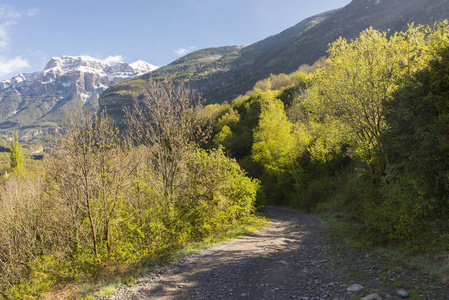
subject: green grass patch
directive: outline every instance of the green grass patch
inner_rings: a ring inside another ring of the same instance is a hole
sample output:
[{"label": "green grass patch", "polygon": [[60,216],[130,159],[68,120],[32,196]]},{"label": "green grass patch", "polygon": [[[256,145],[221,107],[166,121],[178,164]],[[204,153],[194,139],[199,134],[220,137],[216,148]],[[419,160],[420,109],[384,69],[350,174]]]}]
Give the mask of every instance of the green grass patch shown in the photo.
[{"label": "green grass patch", "polygon": [[414,287],[413,285],[405,282],[398,278],[395,278],[393,282],[391,283],[395,286],[399,288],[401,288],[410,289]]},{"label": "green grass patch", "polygon": [[419,300],[424,298],[420,296],[423,295],[429,295],[429,294],[428,290],[423,289],[419,289],[413,288],[415,289],[411,289],[409,298],[413,300]]},{"label": "green grass patch", "polygon": [[351,279],[358,280],[364,280],[368,278],[369,276],[369,275],[365,273],[365,272],[361,270],[356,270],[358,271],[353,271],[349,272],[349,276]]},{"label": "green grass patch", "polygon": [[385,284],[389,283],[390,281],[388,275],[384,273],[380,274],[379,273],[379,277],[378,275],[380,282],[381,282]]}]

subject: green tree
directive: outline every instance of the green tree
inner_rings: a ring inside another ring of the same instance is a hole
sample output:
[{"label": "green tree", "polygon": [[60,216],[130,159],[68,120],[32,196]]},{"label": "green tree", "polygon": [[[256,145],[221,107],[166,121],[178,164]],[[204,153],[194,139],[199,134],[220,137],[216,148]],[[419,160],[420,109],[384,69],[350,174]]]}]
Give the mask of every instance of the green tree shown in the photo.
[{"label": "green tree", "polygon": [[12,135],[11,147],[10,154],[10,165],[13,172],[21,172],[23,169],[23,150],[19,142],[18,137],[18,132],[16,133],[13,132]]},{"label": "green tree", "polygon": [[296,141],[292,131],[292,125],[288,119],[284,110],[284,104],[279,100],[275,99],[271,99],[263,104],[258,125],[254,131],[254,141],[251,152],[253,160],[261,164],[269,172],[275,172],[290,168],[296,157],[295,151],[296,147]]},{"label": "green tree", "polygon": [[326,67],[318,71],[315,76],[319,96],[327,107],[327,113],[347,124],[356,135],[355,151],[368,165],[374,175],[375,164],[382,175],[389,158],[382,150],[382,143],[379,137],[386,128],[383,113],[383,103],[390,101],[393,94],[405,79],[422,67],[428,58],[426,50],[426,37],[427,29],[411,26],[405,33],[396,33],[390,36],[387,32],[381,32],[370,28],[361,33],[357,39],[348,43],[345,39],[341,38],[332,44],[328,51],[329,57],[326,62]]},{"label": "green tree", "polygon": [[237,159],[239,163],[245,169],[254,177],[258,177],[258,172],[254,170],[250,159],[253,140],[253,131],[257,126],[261,110],[261,106],[269,92],[263,92],[257,88],[250,95],[238,98],[234,100],[229,111],[218,119],[215,128],[216,135],[213,140],[216,147],[220,145],[224,147],[227,152],[233,157]]},{"label": "green tree", "polygon": [[251,151],[251,159],[262,166],[264,171],[262,178],[263,182],[267,188],[267,192],[278,201],[284,201],[286,197],[287,186],[291,184],[294,163],[297,157],[297,144],[292,125],[287,117],[284,109],[284,105],[281,100],[273,98],[272,94],[269,90],[264,97],[265,101],[261,103],[261,112],[258,125],[254,130],[253,136],[254,140]]},{"label": "green tree", "polygon": [[104,111],[100,116],[87,110],[80,112],[73,113],[60,139],[58,147],[53,154],[45,158],[44,165],[49,184],[48,191],[51,196],[71,211],[73,236],[73,248],[75,253],[80,249],[90,249],[94,261],[100,262],[103,255],[110,254],[113,250],[112,232],[117,226],[113,223],[117,221],[119,208],[125,197],[129,181],[129,174],[131,164],[117,127]]},{"label": "green tree", "polygon": [[429,47],[433,57],[426,68],[416,73],[409,83],[394,93],[392,100],[385,104],[385,119],[389,129],[381,136],[386,150],[389,154],[391,163],[386,173],[383,191],[386,196],[380,210],[377,227],[387,234],[390,239],[407,239],[412,240],[418,236],[426,243],[421,234],[433,230],[440,232],[448,229],[449,201],[449,175],[449,107],[448,103],[449,95],[449,36],[447,23],[442,23],[436,31],[429,38]]},{"label": "green tree", "polygon": [[224,154],[222,147],[216,149],[212,149],[208,151],[197,149],[191,154],[185,166],[183,173],[187,178],[183,185],[181,197],[183,200],[178,203],[178,208],[180,212],[183,222],[188,221],[191,225],[188,229],[195,239],[202,238],[213,233],[219,232],[227,228],[240,219],[247,217],[254,212],[254,208],[256,197],[259,187],[259,181],[246,176],[234,159],[231,159]]}]

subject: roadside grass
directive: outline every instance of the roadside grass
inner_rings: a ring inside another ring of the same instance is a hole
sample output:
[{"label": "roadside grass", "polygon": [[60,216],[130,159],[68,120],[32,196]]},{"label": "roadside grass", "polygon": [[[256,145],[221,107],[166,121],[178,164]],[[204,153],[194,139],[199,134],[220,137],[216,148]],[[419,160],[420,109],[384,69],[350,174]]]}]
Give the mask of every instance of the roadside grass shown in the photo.
[{"label": "roadside grass", "polygon": [[410,299],[415,300],[420,300],[424,298],[421,296],[425,296],[429,295],[429,292],[427,290],[423,289],[420,289],[414,288],[410,290]]},{"label": "roadside grass", "polygon": [[[371,243],[356,224],[351,224],[341,219],[338,215],[324,214],[319,214],[316,216],[321,218],[328,228],[338,233],[342,238],[346,244],[353,248],[365,251],[371,255],[383,258],[385,261],[383,271],[398,272],[402,271],[402,266],[418,270],[423,273],[435,278],[445,285],[449,285],[449,254],[443,250],[433,249],[423,253],[418,253],[410,250],[403,246],[398,247],[375,244]],[[380,278],[381,281],[387,281],[387,278]]]},{"label": "roadside grass", "polygon": [[249,217],[244,220],[241,220],[239,224],[216,236],[211,237],[199,242],[188,243],[181,249],[172,253],[164,255],[164,257],[155,258],[151,260],[132,264],[113,265],[106,269],[94,279],[84,278],[78,282],[73,282],[64,286],[57,287],[47,292],[43,299],[48,299],[63,298],[93,300],[115,294],[118,287],[124,285],[131,286],[135,284],[139,277],[162,265],[181,259],[191,253],[202,251],[203,249],[228,242],[255,231],[267,225],[270,221],[269,216],[263,213]]},{"label": "roadside grass", "polygon": [[218,245],[238,238],[245,235],[253,232],[267,225],[269,221],[268,215],[262,213],[256,216],[249,218],[239,225],[226,231],[218,236],[213,236],[199,242],[189,243],[183,248],[173,254],[172,260],[177,260],[184,257],[190,253],[194,252],[198,252],[206,248]]},{"label": "roadside grass", "polygon": [[390,282],[388,275],[386,273],[382,273],[378,275],[379,279],[382,283],[386,284]]},{"label": "roadside grass", "polygon": [[354,280],[360,280],[358,281],[364,280],[368,278],[369,278],[369,274],[366,273],[366,272],[359,270],[355,271],[350,271],[349,273],[349,277]]}]

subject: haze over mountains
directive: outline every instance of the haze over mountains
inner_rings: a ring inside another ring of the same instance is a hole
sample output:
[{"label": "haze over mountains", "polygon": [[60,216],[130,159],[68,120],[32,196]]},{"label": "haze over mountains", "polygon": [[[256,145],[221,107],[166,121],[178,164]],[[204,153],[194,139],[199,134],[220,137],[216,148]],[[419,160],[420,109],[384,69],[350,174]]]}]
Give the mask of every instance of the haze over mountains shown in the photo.
[{"label": "haze over mountains", "polygon": [[360,32],[371,26],[381,31],[389,30],[393,32],[406,29],[409,23],[431,25],[449,18],[449,1],[445,0],[354,0],[343,8],[327,12],[311,17],[280,33],[248,46],[235,46],[214,48],[199,50],[183,57],[149,74],[117,84],[106,90],[100,99],[100,106],[108,106],[108,111],[116,116],[116,120],[120,120],[122,105],[128,103],[139,94],[145,84],[145,80],[151,77],[158,80],[168,78],[181,82],[185,82],[191,87],[202,93],[209,103],[229,101],[251,89],[257,81],[266,78],[271,74],[290,73],[298,69],[302,64],[312,64],[321,57],[326,55],[327,46],[341,36],[350,40],[356,38]]}]

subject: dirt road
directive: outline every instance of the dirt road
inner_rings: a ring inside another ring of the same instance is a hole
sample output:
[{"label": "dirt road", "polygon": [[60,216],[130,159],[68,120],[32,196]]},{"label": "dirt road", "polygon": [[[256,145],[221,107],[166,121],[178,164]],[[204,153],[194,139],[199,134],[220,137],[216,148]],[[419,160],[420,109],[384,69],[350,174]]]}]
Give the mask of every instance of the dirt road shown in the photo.
[{"label": "dirt road", "polygon": [[[305,300],[320,299],[351,299],[355,297],[373,297],[368,299],[401,299],[400,290],[423,299],[449,299],[449,294],[446,288],[437,285],[430,278],[407,269],[386,269],[381,259],[370,257],[363,253],[335,244],[339,243],[338,239],[332,241],[327,238],[324,226],[319,219],[301,212],[284,208],[270,207],[267,212],[273,217],[272,223],[259,231],[225,244],[210,248],[169,265],[154,270],[140,279],[133,287],[120,287],[116,294],[108,299],[301,299]],[[353,284],[363,285],[363,289],[356,291],[348,291]]]}]

